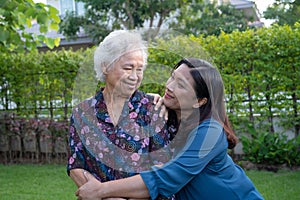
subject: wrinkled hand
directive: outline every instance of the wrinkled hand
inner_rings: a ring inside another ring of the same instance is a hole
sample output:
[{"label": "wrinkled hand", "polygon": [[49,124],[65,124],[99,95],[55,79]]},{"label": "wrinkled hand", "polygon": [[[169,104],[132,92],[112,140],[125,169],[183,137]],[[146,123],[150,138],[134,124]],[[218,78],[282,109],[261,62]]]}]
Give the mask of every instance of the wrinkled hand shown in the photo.
[{"label": "wrinkled hand", "polygon": [[103,184],[90,174],[88,173],[84,173],[85,177],[86,177],[87,181],[85,184],[78,188],[78,189],[75,194],[78,198],[78,200],[93,200],[97,199],[101,200],[102,198],[98,196],[98,192],[100,187],[101,189],[101,184]]},{"label": "wrinkled hand", "polygon": [[154,107],[155,110],[161,109],[159,115],[159,117],[164,117],[165,120],[168,120],[168,112],[166,107],[163,103],[163,99],[159,94],[151,93],[147,93],[150,95],[154,97],[154,101],[153,101],[155,105],[155,109]]},{"label": "wrinkled hand", "polygon": [[[84,176],[86,177],[87,181],[85,184],[78,188],[78,189],[75,194],[76,195],[78,200],[126,200],[127,198],[116,197],[106,198],[102,198],[99,192],[102,188],[101,185],[103,184],[94,177],[94,176],[89,173],[85,171],[84,172]],[[131,199],[130,197],[130,200],[149,200],[147,199]]]}]

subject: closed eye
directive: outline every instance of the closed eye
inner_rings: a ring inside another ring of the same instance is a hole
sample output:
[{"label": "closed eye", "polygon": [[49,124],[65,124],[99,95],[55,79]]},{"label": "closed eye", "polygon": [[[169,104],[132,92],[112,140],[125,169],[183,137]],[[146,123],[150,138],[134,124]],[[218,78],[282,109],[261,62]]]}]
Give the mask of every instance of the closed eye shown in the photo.
[{"label": "closed eye", "polygon": [[140,72],[143,71],[143,67],[138,67],[137,70],[138,71]]},{"label": "closed eye", "polygon": [[178,83],[178,87],[181,88],[185,88],[184,84],[180,83]]},{"label": "closed eye", "polygon": [[123,68],[125,70],[132,70],[133,66],[134,65],[124,65]]}]

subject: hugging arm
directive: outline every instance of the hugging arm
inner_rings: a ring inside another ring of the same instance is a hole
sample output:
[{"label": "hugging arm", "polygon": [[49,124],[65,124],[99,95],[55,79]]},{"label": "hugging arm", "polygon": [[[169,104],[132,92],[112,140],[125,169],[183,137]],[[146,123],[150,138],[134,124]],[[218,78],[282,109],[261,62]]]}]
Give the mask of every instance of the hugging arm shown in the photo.
[{"label": "hugging arm", "polygon": [[[183,149],[174,159],[167,163],[162,168],[152,167],[151,171],[140,172],[142,174],[131,177],[103,183],[95,183],[89,181],[77,190],[76,195],[84,200],[93,199],[100,199],[111,196],[120,196],[132,198],[143,198],[151,196],[151,199],[155,199],[159,194],[166,197],[171,196],[179,191],[204,169],[213,158],[223,152],[228,148],[222,143],[226,141],[226,135],[222,132],[222,127],[213,123],[203,123],[204,125],[195,129],[189,136],[185,146]],[[87,198],[92,195],[96,195],[91,198]],[[207,142],[203,144],[204,141],[209,141]]]},{"label": "hugging arm", "polygon": [[125,197],[133,199],[148,199],[149,197],[149,193],[147,188],[143,180],[140,175],[136,175],[131,177],[108,182],[102,183],[96,180],[92,179],[91,175],[87,173],[87,176],[88,182],[77,190],[76,192],[76,196],[78,196],[78,199],[86,200],[93,199],[104,199],[110,197]]},{"label": "hugging arm", "polygon": [[148,190],[141,176],[140,175],[136,175],[131,177],[125,179],[121,179],[117,181],[110,181],[106,183],[105,182],[106,186],[107,189],[105,193],[109,192],[108,193],[106,197],[111,195],[124,196],[130,198],[146,199],[150,198]]},{"label": "hugging arm", "polygon": [[70,178],[71,178],[78,188],[85,184],[87,181],[87,180],[84,174],[84,169],[73,169],[71,170],[70,170],[69,174]]}]

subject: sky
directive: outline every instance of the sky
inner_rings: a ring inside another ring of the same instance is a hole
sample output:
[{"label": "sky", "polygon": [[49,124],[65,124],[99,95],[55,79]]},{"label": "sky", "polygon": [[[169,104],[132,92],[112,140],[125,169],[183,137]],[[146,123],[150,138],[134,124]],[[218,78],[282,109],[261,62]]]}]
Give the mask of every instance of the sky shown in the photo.
[{"label": "sky", "polygon": [[[255,4],[256,4],[260,14],[264,14],[263,13],[267,8],[268,6],[273,4],[276,1],[274,0],[254,0]],[[263,18],[261,18],[261,21],[265,23],[265,26],[269,27],[268,26],[274,21],[272,20],[267,20]]]},{"label": "sky", "polygon": [[254,0],[254,1],[256,4],[260,12],[261,12],[265,11],[267,7],[275,2],[275,0]]}]

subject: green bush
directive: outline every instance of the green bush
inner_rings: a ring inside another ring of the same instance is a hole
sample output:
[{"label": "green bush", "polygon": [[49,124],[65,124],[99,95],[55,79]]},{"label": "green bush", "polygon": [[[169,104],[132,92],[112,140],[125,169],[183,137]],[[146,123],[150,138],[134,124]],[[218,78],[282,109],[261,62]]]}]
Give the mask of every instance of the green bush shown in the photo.
[{"label": "green bush", "polygon": [[265,132],[259,133],[255,132],[251,132],[251,138],[244,135],[240,138],[243,145],[244,159],[250,161],[254,163],[275,165],[286,164],[290,166],[300,165],[300,153],[299,149],[300,145],[300,136],[292,139],[288,139],[286,135],[282,133],[273,133]]}]

